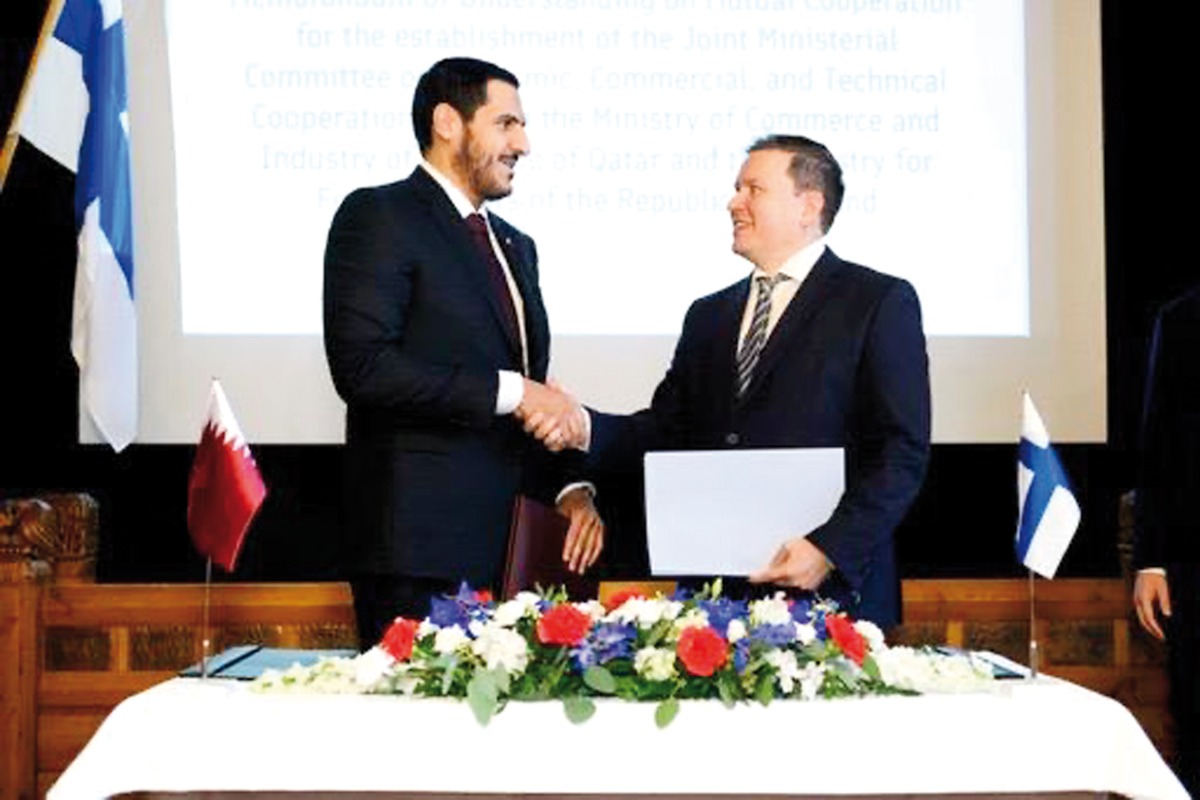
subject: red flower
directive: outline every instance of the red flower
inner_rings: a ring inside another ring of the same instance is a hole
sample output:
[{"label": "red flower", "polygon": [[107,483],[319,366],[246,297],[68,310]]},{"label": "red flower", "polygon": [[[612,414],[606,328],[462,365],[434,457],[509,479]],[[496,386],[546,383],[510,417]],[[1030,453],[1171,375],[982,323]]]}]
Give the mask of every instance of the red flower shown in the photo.
[{"label": "red flower", "polygon": [[708,677],[725,664],[727,659],[727,643],[711,626],[685,628],[681,634],[677,647],[677,656],[691,674],[703,677]]},{"label": "red flower", "polygon": [[379,646],[398,661],[405,661],[411,656],[419,623],[413,620],[397,617],[385,633]]},{"label": "red flower", "polygon": [[646,595],[642,592],[634,588],[626,588],[612,594],[604,604],[606,611],[610,612],[618,608],[630,599],[645,599]]},{"label": "red flower", "polygon": [[570,604],[560,604],[547,611],[537,622],[537,638],[542,644],[575,646],[581,642],[592,626],[592,620],[588,615]]},{"label": "red flower", "polygon": [[490,590],[486,589],[482,589],[475,592],[476,601],[481,604],[487,604],[493,602],[493,596]]},{"label": "red flower", "polygon": [[826,628],[829,635],[845,655],[861,666],[866,652],[866,642],[864,638],[854,627],[852,622],[844,616],[827,615],[825,619]]}]

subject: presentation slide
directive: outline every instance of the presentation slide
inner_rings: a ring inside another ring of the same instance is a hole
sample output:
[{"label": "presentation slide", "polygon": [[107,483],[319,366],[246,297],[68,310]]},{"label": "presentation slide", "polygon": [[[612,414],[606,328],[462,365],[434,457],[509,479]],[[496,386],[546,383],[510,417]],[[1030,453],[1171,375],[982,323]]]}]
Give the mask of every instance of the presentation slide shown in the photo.
[{"label": "presentation slide", "polygon": [[542,288],[554,333],[552,372],[587,403],[616,412],[643,407],[667,366],[687,305],[744,277],[752,266],[732,253],[728,201],[748,145],[770,133],[803,134],[826,144],[843,165],[847,196],[827,242],[842,257],[910,280],[920,296],[932,362],[936,441],[1009,441],[1019,430],[1020,391],[1030,390],[1058,439],[1104,439],[1103,244],[1098,5],[946,0],[222,0],[127,0],[142,356],[142,442],[193,440],[211,375],[221,376],[252,442],[335,442],[341,440],[342,405],[332,390],[320,342],[324,240],[337,205],[354,188],[404,179],[420,161],[409,116],[413,89],[421,73],[440,58],[465,54],[493,61],[517,74],[532,151],[517,164],[513,194],[489,207],[536,239]]},{"label": "presentation slide", "polygon": [[519,76],[532,152],[518,167],[514,193],[493,208],[536,238],[542,283],[555,334],[639,335],[677,333],[688,303],[741,277],[749,267],[731,255],[727,202],[747,145],[767,133],[801,133],[827,143],[844,167],[848,195],[829,242],[844,257],[908,278],[918,289],[930,335],[1026,335],[1027,295],[1024,15],[1020,2],[894,2],[647,0],[413,0],[388,3],[175,2],[168,9],[168,52],[174,112],[184,332],[211,334],[319,334],[322,252],[336,204],[354,187],[386,183],[408,174],[418,159],[408,110],[419,74],[440,57],[468,53],[502,64]]}]

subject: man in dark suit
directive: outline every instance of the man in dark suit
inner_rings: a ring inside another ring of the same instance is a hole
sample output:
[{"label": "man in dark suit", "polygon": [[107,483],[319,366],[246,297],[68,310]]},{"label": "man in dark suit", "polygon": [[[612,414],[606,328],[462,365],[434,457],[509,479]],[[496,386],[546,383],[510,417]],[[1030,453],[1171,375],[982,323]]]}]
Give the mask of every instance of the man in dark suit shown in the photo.
[{"label": "man in dark suit", "polygon": [[530,150],[516,77],[503,68],[470,58],[439,61],[419,80],[411,116],[424,161],[405,181],[355,191],[344,200],[330,227],[325,261],[324,322],[326,352],[335,386],[346,403],[347,559],[363,647],[371,645],[396,614],[421,618],[428,610],[428,595],[452,591],[462,579],[476,586],[496,586],[502,567],[514,499],[521,492],[557,506],[570,521],[563,559],[580,572],[597,558],[604,530],[585,485],[567,485],[568,457],[550,455],[524,434],[512,413],[536,411],[555,419],[571,410],[571,399],[544,384],[549,362],[550,332],[539,286],[534,241],[487,210],[484,203],[510,194],[516,162]]},{"label": "man in dark suit", "polygon": [[[899,587],[892,535],[920,487],[928,458],[930,415],[928,368],[918,300],[909,283],[842,260],[825,246],[824,237],[840,207],[843,191],[840,166],[825,147],[801,136],[768,136],[751,146],[728,207],[733,221],[733,250],[755,265],[752,275],[719,292],[694,302],[687,314],[671,366],[656,391],[650,408],[630,416],[590,414],[590,443],[559,434],[564,443],[587,446],[592,464],[636,470],[642,454],[650,450],[799,447],[845,447],[846,491],[827,523],[812,531],[798,531],[751,580],[821,592],[852,613],[887,627],[899,620]],[[538,436],[554,436],[553,426],[535,418],[526,423]]]},{"label": "man in dark suit", "polygon": [[1175,724],[1177,752],[1176,770],[1192,796],[1200,796],[1200,709],[1197,689],[1200,667],[1196,660],[1200,625],[1200,557],[1200,370],[1200,286],[1165,305],[1158,314],[1151,345],[1143,417],[1141,473],[1137,495],[1137,519],[1134,553],[1136,576],[1133,601],[1140,622],[1149,633],[1168,642],[1172,714]]}]

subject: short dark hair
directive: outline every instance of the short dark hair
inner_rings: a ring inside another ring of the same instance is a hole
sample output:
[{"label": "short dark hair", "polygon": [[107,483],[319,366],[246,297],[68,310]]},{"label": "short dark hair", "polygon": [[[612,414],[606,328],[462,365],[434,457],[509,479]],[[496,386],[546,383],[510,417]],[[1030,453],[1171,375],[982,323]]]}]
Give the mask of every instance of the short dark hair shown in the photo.
[{"label": "short dark hair", "polygon": [[441,103],[448,103],[468,122],[477,109],[487,102],[487,85],[490,80],[500,80],[519,89],[519,82],[512,73],[492,63],[468,57],[456,57],[440,60],[421,76],[415,89],[412,106],[412,118],[415,135],[421,152],[426,153],[433,143],[433,111]]},{"label": "short dark hair", "polygon": [[827,232],[831,227],[843,200],[844,188],[840,166],[829,150],[821,143],[803,136],[778,134],[771,134],[757,140],[748,148],[747,153],[768,150],[784,151],[792,155],[788,170],[797,191],[810,190],[820,191],[824,198],[824,207],[821,218],[822,231]]}]

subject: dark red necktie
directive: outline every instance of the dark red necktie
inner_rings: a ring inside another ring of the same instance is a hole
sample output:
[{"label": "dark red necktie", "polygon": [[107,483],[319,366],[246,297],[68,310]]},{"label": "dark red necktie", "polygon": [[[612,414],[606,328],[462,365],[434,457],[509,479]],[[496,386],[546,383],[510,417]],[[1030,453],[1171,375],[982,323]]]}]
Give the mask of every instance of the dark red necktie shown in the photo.
[{"label": "dark red necktie", "polygon": [[504,270],[492,246],[486,221],[480,213],[472,213],[465,218],[474,242],[488,266],[488,271],[493,290],[502,309],[506,328],[513,342],[520,343],[520,335],[515,308]]}]

